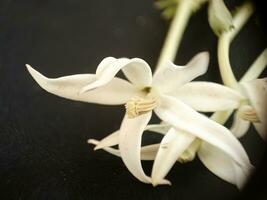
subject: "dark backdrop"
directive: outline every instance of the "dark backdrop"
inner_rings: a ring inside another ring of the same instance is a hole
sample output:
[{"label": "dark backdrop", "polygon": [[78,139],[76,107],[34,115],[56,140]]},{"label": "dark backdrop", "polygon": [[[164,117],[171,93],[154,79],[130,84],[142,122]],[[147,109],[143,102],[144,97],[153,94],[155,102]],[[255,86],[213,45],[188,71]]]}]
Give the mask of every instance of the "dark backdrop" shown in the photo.
[{"label": "dark backdrop", "polygon": [[[239,192],[236,187],[221,180],[207,170],[198,159],[190,163],[183,165],[177,163],[168,176],[173,185],[153,188],[136,180],[127,170],[121,160],[102,151],[94,152],[86,142],[87,138],[95,138],[100,139],[119,128],[124,111],[122,106],[102,106],[71,101],[50,94],[41,89],[30,76],[24,66],[27,62],[46,75],[52,77],[81,73],[93,73],[98,63],[106,56],[123,57],[140,57],[147,61],[151,66],[155,65],[169,24],[160,18],[160,12],[154,8],[152,0],[96,0],[0,0],[0,200],[7,200],[55,200],[114,199],[169,199],[192,200],[200,198],[213,199],[231,199],[242,198],[250,193],[254,194],[255,199],[264,199],[264,190],[267,185],[261,182],[266,174],[266,166],[262,161],[265,145],[252,127],[249,132],[241,141],[244,145],[253,163],[259,169],[243,192]],[[203,50],[211,51],[211,64],[207,74],[201,78],[220,82],[216,57],[216,38],[208,26],[206,14],[206,9],[201,9],[190,21],[176,59],[176,64],[184,64],[196,53]],[[230,54],[231,61],[239,78],[256,57],[266,46],[265,37],[259,17],[256,13],[233,42]],[[229,7],[233,8],[242,1],[237,0],[227,1]],[[145,170],[149,171],[152,162],[144,162]],[[259,11],[265,11],[261,5]]]}]

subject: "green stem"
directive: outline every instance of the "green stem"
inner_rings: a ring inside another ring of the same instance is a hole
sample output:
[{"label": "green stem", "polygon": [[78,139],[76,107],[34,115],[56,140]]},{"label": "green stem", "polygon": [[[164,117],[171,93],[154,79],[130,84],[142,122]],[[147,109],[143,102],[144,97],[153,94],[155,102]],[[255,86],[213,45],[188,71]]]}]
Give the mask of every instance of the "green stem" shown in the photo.
[{"label": "green stem", "polygon": [[222,33],[222,34],[219,39],[218,44],[218,59],[221,76],[223,81],[225,85],[230,87],[234,89],[240,90],[238,82],[235,77],[230,64],[229,53],[230,45],[235,36],[236,36],[248,20],[252,14],[254,10],[253,5],[249,2],[245,2],[238,10],[238,11],[234,17],[233,20],[234,29],[231,30],[227,32]]},{"label": "green stem", "polygon": [[192,13],[192,1],[190,0],[181,0],[178,5],[176,10],[175,15],[172,21],[168,32],[161,52],[160,55],[156,68],[157,70],[168,60],[173,62],[177,53],[181,40],[187,24],[189,20]]}]

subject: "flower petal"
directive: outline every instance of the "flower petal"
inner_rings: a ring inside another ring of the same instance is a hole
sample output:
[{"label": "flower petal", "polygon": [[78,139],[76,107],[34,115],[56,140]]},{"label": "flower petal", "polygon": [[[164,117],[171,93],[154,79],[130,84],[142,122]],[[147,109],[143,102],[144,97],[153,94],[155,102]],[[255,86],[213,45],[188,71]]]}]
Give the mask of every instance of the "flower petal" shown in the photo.
[{"label": "flower petal", "polygon": [[112,80],[121,69],[122,69],[125,75],[135,86],[142,87],[150,86],[152,81],[152,74],[151,70],[149,66],[144,60],[137,58],[129,59],[125,58],[122,58],[114,60],[107,65],[105,65],[105,61],[103,65],[102,63],[104,61],[101,62],[96,71],[96,79],[95,81],[90,83],[84,87],[82,88],[81,93],[83,93],[101,86],[106,84]]},{"label": "flower petal", "polygon": [[262,78],[264,79],[257,79],[252,81],[246,82],[242,82],[241,84],[243,87],[252,105],[255,109],[258,117],[260,121],[259,123],[253,123],[258,132],[262,138],[266,140],[267,138],[267,111],[267,78]]},{"label": "flower petal", "polygon": [[208,52],[202,52],[193,57],[186,66],[180,66],[176,65],[171,62],[167,62],[166,65],[161,68],[157,71],[156,72],[153,78],[153,86],[157,87],[161,91],[166,93],[174,91],[182,85],[189,82],[199,76],[205,73],[207,70],[209,62],[209,56]]},{"label": "flower petal", "polygon": [[[107,146],[100,148],[102,149],[109,153],[118,157],[120,157],[120,151],[117,149]],[[102,141],[100,141],[93,139],[89,139],[87,142],[90,144],[96,145],[95,146],[94,150],[98,150],[96,148],[100,143]]]},{"label": "flower petal", "polygon": [[120,130],[119,139],[119,151],[120,149],[122,159],[124,163],[130,172],[138,179],[142,182],[146,183],[150,183],[151,182],[151,178],[146,175],[145,174],[142,168],[140,156],[141,144],[142,135],[145,128],[151,117],[152,113],[153,112],[150,112],[139,116],[135,118],[128,118],[127,113],[125,116],[122,122]]},{"label": "flower petal", "polygon": [[231,128],[230,129],[230,130],[235,137],[240,138],[247,132],[250,126],[250,122],[246,120],[245,120],[240,117],[239,116],[238,112],[236,111],[234,115],[233,123]]},{"label": "flower petal", "polygon": [[[147,183],[151,183],[151,178],[147,176],[144,172],[142,168],[140,155],[141,147],[141,141],[143,132],[152,115],[152,112],[150,112],[139,116],[135,118],[129,118],[126,114],[121,125],[119,137],[119,148],[121,155],[122,159],[124,163],[128,169],[136,178],[142,182]],[[168,184],[170,183],[166,180],[162,180],[160,184]]]},{"label": "flower petal", "polygon": [[244,99],[239,93],[234,90],[230,88],[216,83],[206,82],[194,81],[196,82],[190,82],[179,88],[175,91],[169,94],[174,96],[181,100],[185,103],[193,108],[193,109],[204,112],[209,112],[220,111],[237,108],[240,104],[240,101]]},{"label": "flower petal", "polygon": [[[147,145],[142,147],[141,150],[141,160],[154,160],[159,147],[159,144],[153,144],[151,145]],[[116,157],[121,157],[121,155],[119,149],[116,149],[111,147],[105,146],[107,147],[103,147],[102,149],[113,155],[118,156]],[[93,139],[89,139],[88,142],[89,144],[93,144],[97,146],[100,144],[100,141]]]},{"label": "flower petal", "polygon": [[117,130],[101,140],[95,147],[94,150],[103,149],[101,148],[108,147],[118,145],[119,141],[119,130]]},{"label": "flower petal", "polygon": [[160,145],[159,150],[157,154],[153,165],[152,172],[152,182],[153,186],[156,186],[162,180],[163,180],[177,160],[182,153],[188,148],[195,138],[195,137],[189,134],[182,131],[178,131],[173,128],[171,128],[168,132],[163,138]]},{"label": "flower petal", "polygon": [[238,188],[242,188],[243,185],[246,181],[250,173],[250,171],[254,168],[250,165],[245,166],[247,167],[242,167],[233,162],[232,158],[227,155],[224,151],[222,151],[218,148],[208,143],[204,142],[203,142],[198,152],[198,156],[199,158],[206,167],[213,173],[222,179],[230,183],[237,185]]},{"label": "flower petal", "polygon": [[146,129],[145,130],[153,132],[159,133],[163,135],[164,135],[168,132],[171,127],[170,125],[162,123],[163,124],[151,124],[147,125]]},{"label": "flower petal", "polygon": [[182,102],[172,97],[162,96],[161,102],[160,106],[155,109],[156,114],[164,121],[179,129],[189,133],[219,148],[230,156],[232,157],[232,159],[242,166],[246,166],[250,164],[249,159],[243,147],[240,142],[236,139],[228,129],[221,125],[215,122],[203,115],[197,112]]},{"label": "flower petal", "polygon": [[103,87],[97,89],[84,94],[80,94],[79,92],[83,86],[84,86],[89,82],[96,80],[95,75],[89,74],[80,74],[68,76],[57,78],[48,78],[44,76],[29,65],[26,65],[28,70],[31,75],[40,86],[45,90],[49,92],[58,96],[73,100],[93,103],[102,104],[113,105],[117,105],[124,104],[134,96],[137,95],[141,95],[141,92],[138,90],[131,84],[123,79],[115,78]]},{"label": "flower petal", "polygon": [[153,144],[144,146],[141,148],[141,160],[154,160],[155,158],[160,145],[158,142],[157,144]]}]

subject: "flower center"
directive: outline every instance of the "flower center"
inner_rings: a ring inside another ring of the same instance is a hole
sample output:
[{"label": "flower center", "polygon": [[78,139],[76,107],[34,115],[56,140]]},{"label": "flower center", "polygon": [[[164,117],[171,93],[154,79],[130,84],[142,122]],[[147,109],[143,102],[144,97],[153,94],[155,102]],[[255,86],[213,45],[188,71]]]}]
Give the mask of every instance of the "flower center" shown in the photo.
[{"label": "flower center", "polygon": [[155,97],[151,96],[147,95],[149,96],[143,97],[145,98],[139,97],[133,97],[130,101],[126,103],[125,108],[126,108],[126,112],[129,118],[134,118],[143,114],[147,113],[151,111],[158,105],[157,101]]},{"label": "flower center", "polygon": [[253,122],[260,122],[260,121],[257,115],[256,111],[253,107],[248,105],[245,105],[241,107],[238,112],[239,115],[242,119]]}]

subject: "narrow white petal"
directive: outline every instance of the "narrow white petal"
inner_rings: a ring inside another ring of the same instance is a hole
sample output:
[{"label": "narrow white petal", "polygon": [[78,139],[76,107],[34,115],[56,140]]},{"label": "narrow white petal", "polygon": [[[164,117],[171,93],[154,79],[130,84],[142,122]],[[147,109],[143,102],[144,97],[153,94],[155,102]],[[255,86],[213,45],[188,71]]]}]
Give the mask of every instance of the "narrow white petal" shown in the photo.
[{"label": "narrow white petal", "polygon": [[119,130],[117,130],[101,140],[95,147],[94,150],[103,149],[101,148],[108,147],[118,145],[119,139]]},{"label": "narrow white petal", "polygon": [[150,144],[152,145],[147,145],[142,147],[141,150],[141,160],[154,160],[155,158],[160,145],[161,144]]},{"label": "narrow white petal", "polygon": [[252,81],[246,82],[241,83],[252,105],[255,109],[258,117],[260,121],[259,123],[253,123],[258,132],[262,138],[266,140],[267,138],[267,102],[267,78],[262,78],[264,79],[257,79]]},{"label": "narrow white petal", "polygon": [[[118,157],[122,156],[120,155],[120,151],[117,149],[110,147],[103,147],[102,149],[109,153]],[[92,144],[96,146],[98,146],[100,143],[100,141],[93,139],[89,139],[87,142],[90,144]]]},{"label": "narrow white petal", "polygon": [[174,91],[182,85],[189,82],[199,76],[205,73],[207,70],[209,62],[209,56],[208,52],[202,52],[193,57],[186,66],[180,66],[176,65],[171,62],[166,62],[165,66],[164,66],[156,72],[153,78],[153,85],[163,92],[167,92],[166,93]]},{"label": "narrow white petal", "polygon": [[178,131],[173,128],[171,128],[168,132],[163,138],[160,145],[159,150],[157,154],[153,165],[152,172],[152,184],[155,186],[163,180],[177,160],[182,153],[188,148],[195,138],[195,137],[187,133],[180,131]]},{"label": "narrow white petal", "polygon": [[156,114],[164,121],[179,129],[189,133],[219,148],[230,156],[235,161],[240,165],[243,166],[250,164],[249,159],[243,147],[240,142],[236,139],[228,129],[221,125],[215,122],[203,115],[197,112],[182,102],[172,97],[162,96],[161,103],[159,107],[155,109]]},{"label": "narrow white petal", "polygon": [[[147,176],[144,172],[142,168],[141,161],[140,153],[141,151],[141,141],[143,132],[151,117],[152,113],[153,112],[150,112],[139,116],[135,118],[129,118],[126,114],[121,125],[119,137],[119,148],[121,155],[122,159],[124,163],[128,169],[136,178],[142,182],[147,183],[151,183],[151,178]],[[162,180],[159,184],[170,184],[170,182],[166,180]]]},{"label": "narrow white petal", "polygon": [[196,110],[204,112],[209,112],[220,111],[237,108],[240,104],[240,101],[244,99],[244,97],[234,90],[230,88],[216,83],[206,82],[201,82],[197,81],[188,83],[181,87],[173,91],[170,95],[177,97],[185,103],[190,106]]},{"label": "narrow white petal", "polygon": [[198,152],[198,154],[199,158],[206,167],[213,173],[217,176],[226,181],[235,185],[239,188],[241,188],[246,181],[249,175],[251,170],[253,169],[252,165],[241,166],[236,164],[231,157],[228,156],[225,152],[214,146],[208,143],[204,142],[203,142]]},{"label": "narrow white petal", "polygon": [[[159,144],[154,144],[150,145],[147,145],[142,147],[141,150],[141,160],[154,160],[159,147]],[[118,157],[122,157],[121,156],[119,149],[116,149],[111,147],[105,146],[107,147],[103,147],[102,149],[109,153]],[[89,139],[88,142],[89,144],[93,144],[93,145],[97,146],[102,142],[94,139]]]},{"label": "narrow white petal", "polygon": [[238,112],[235,112],[232,126],[230,129],[230,130],[235,137],[240,138],[247,132],[250,126],[250,122],[239,117],[239,116]]},{"label": "narrow white petal", "polygon": [[117,105],[126,103],[131,98],[136,95],[141,95],[137,89],[131,84],[123,79],[115,78],[107,84],[102,87],[84,94],[79,93],[82,87],[91,82],[96,80],[95,75],[89,74],[80,74],[68,76],[57,78],[48,78],[44,76],[29,65],[26,65],[28,70],[31,75],[40,86],[45,90],[49,92],[58,96],[73,100],[94,103],[112,105]]},{"label": "narrow white petal", "polygon": [[[81,93],[83,93],[101,86],[106,84],[112,80],[121,69],[129,80],[131,82],[136,86],[141,87],[150,86],[152,82],[152,74],[151,70],[149,66],[144,60],[137,58],[129,59],[125,58],[121,58],[119,59],[113,60],[106,65],[105,66],[106,62],[102,65],[102,64],[99,65],[99,69],[96,70],[96,79],[95,81],[90,83],[84,87],[81,91]],[[111,60],[110,58],[108,61]]]},{"label": "narrow white petal", "polygon": [[134,58],[132,59],[131,59],[127,65],[128,66],[123,67],[122,70],[123,72],[130,82],[131,82],[135,85],[140,86],[150,86],[152,82],[152,74],[150,66],[143,60],[139,58]]},{"label": "narrow white petal", "polygon": [[130,172],[138,179],[142,182],[147,183],[151,183],[151,178],[147,176],[144,172],[142,168],[140,155],[141,147],[141,141],[143,132],[151,117],[152,113],[153,112],[150,112],[139,116],[135,118],[129,118],[126,114],[122,122],[120,130],[119,139],[119,151],[120,149],[122,159],[124,163]]}]

